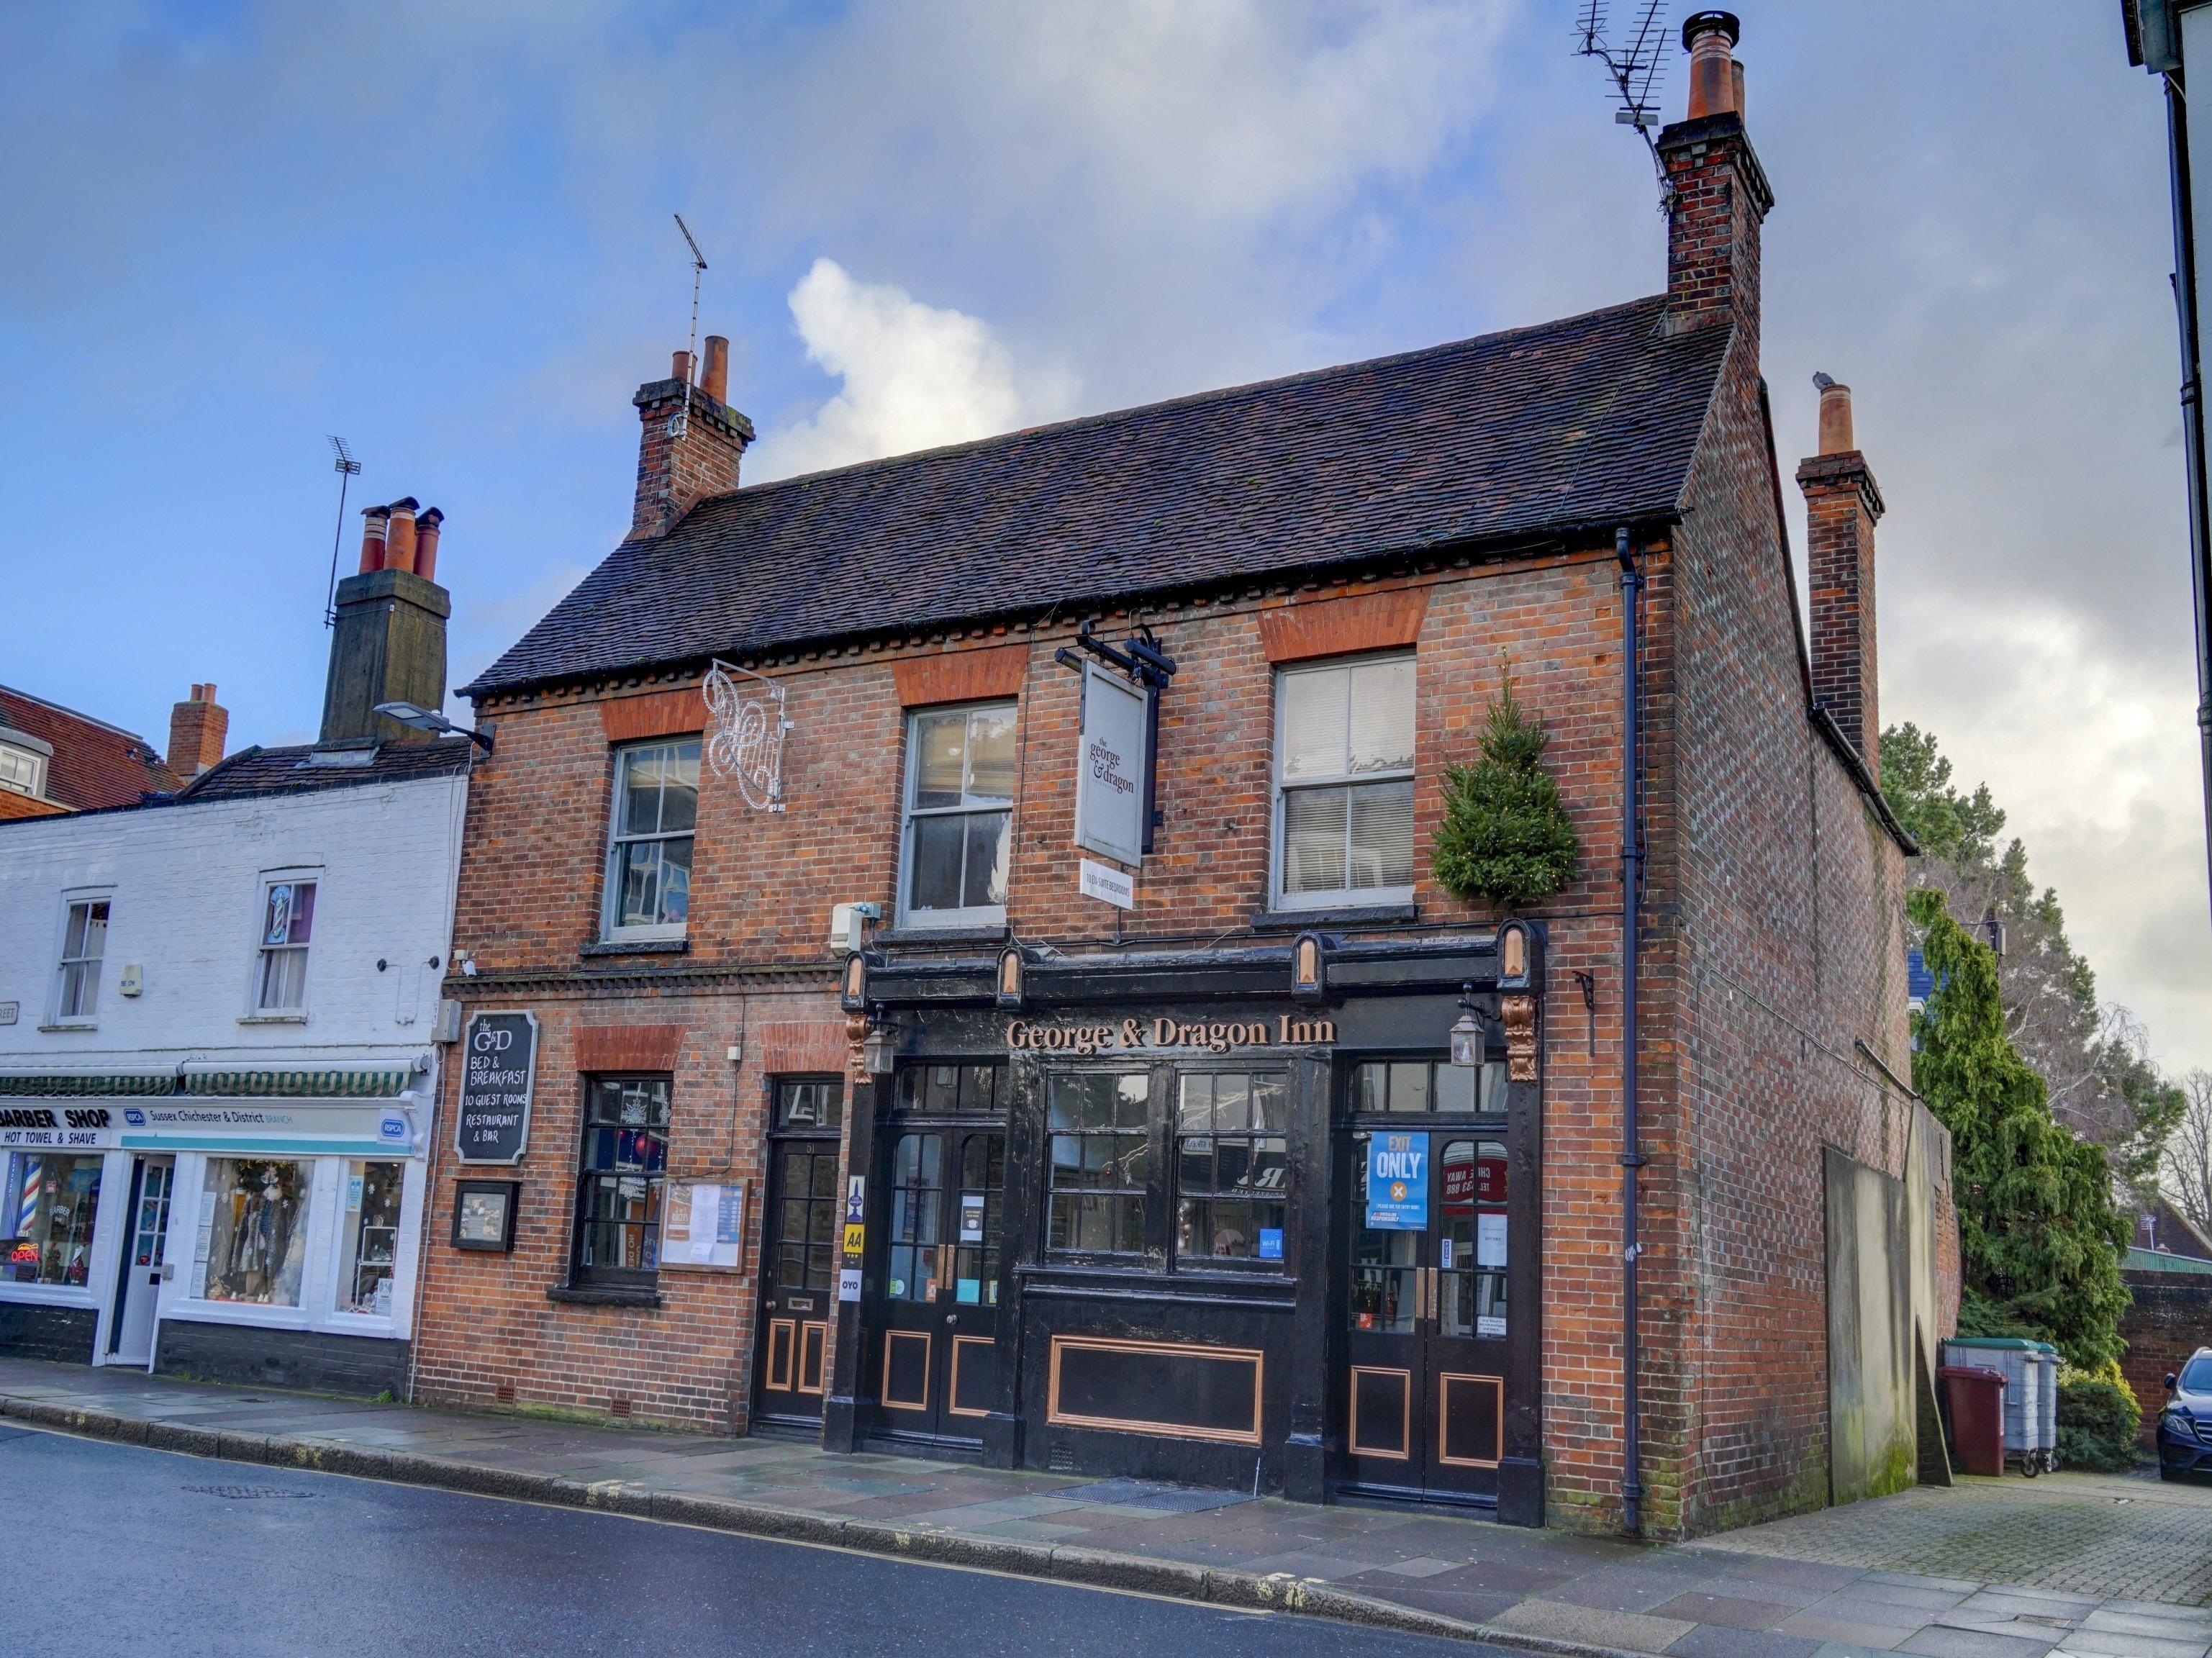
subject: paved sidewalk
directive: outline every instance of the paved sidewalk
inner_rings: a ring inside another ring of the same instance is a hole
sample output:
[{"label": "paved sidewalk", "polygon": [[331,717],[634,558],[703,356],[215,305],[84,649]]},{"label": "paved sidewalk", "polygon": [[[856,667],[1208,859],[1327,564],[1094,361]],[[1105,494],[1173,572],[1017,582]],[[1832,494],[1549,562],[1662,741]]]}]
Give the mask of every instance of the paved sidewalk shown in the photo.
[{"label": "paved sidewalk", "polygon": [[0,1416],[166,1448],[618,1511],[763,1535],[1237,1605],[1297,1610],[1418,1632],[1471,1636],[1558,1652],[1666,1654],[1674,1658],[1848,1658],[1892,1651],[1954,1658],[2209,1658],[2212,1640],[2212,1487],[2081,1475],[1963,1481],[1667,1548],[1506,1527],[1447,1515],[1295,1504],[1227,1493],[979,1468],[879,1455],[835,1457],[792,1441],[706,1437],[178,1382],[126,1371],[0,1359]]}]

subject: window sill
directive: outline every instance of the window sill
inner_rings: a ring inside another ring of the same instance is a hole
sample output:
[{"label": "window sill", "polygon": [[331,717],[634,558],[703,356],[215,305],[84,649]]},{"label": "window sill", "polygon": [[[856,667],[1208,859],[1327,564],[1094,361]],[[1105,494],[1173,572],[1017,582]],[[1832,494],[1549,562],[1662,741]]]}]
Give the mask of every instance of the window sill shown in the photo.
[{"label": "window sill", "polygon": [[36,1027],[41,1033],[53,1033],[94,1031],[99,1028],[97,1020],[76,1020],[43,1023]]},{"label": "window sill", "polygon": [[580,957],[586,958],[651,954],[681,955],[688,952],[689,945],[688,938],[647,938],[604,941],[583,945],[580,950]]},{"label": "window sill", "polygon": [[548,1288],[544,1293],[550,1301],[571,1304],[635,1308],[646,1310],[658,1309],[665,1303],[656,1290],[630,1289],[590,1285],[557,1285]]},{"label": "window sill", "polygon": [[244,1025],[278,1025],[283,1024],[302,1025],[308,1022],[309,1016],[305,1012],[253,1013],[240,1017],[236,1023]]},{"label": "window sill", "polygon": [[876,933],[870,941],[872,944],[896,946],[933,944],[999,945],[1006,943],[1010,937],[1010,930],[1005,924],[943,926],[916,925],[910,922]]},{"label": "window sill", "polygon": [[1253,913],[1249,923],[1254,932],[1293,932],[1326,926],[1354,926],[1412,924],[1419,920],[1418,905],[1408,902],[1304,909],[1275,909]]}]

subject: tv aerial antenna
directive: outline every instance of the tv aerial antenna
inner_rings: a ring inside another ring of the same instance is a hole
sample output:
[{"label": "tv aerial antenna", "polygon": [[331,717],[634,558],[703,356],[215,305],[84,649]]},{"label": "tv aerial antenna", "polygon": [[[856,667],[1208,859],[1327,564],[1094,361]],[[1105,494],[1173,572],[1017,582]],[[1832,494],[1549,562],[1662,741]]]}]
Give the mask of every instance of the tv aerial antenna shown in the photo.
[{"label": "tv aerial antenna", "polygon": [[1616,123],[1633,127],[1647,147],[1657,178],[1662,213],[1671,210],[1673,191],[1652,134],[1660,125],[1657,96],[1669,36],[1665,23],[1666,0],[1635,0],[1632,19],[1618,46],[1608,39],[1608,0],[1584,0],[1577,26],[1580,41],[1577,54],[1599,60],[1613,81],[1621,104],[1614,117]]},{"label": "tv aerial antenna", "polygon": [[697,327],[701,279],[708,266],[696,241],[678,212],[672,216],[689,247],[693,264],[694,288],[692,298],[690,343],[684,408],[672,428],[672,437],[681,439],[688,429],[692,386],[698,378]]},{"label": "tv aerial antenna", "polygon": [[351,477],[361,473],[362,465],[353,456],[344,439],[331,434],[328,439],[334,452],[333,468],[341,477],[341,490],[333,541],[333,552],[326,599],[325,620],[326,628],[334,626],[336,616],[334,600],[339,557],[346,519],[347,489]]}]

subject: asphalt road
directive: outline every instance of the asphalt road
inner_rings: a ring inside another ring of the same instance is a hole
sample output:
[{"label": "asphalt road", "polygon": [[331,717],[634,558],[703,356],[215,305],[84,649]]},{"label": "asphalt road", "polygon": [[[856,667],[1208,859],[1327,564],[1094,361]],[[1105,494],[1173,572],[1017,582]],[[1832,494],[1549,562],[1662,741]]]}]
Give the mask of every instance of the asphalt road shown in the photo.
[{"label": "asphalt road", "polygon": [[1243,1614],[1179,1602],[898,1562],[624,1518],[152,1451],[0,1425],[0,1505],[8,1540],[0,1548],[0,1652],[62,1655],[210,1655],[211,1658],[413,1658],[413,1655],[514,1654],[653,1658],[1042,1658],[1060,1655],[1190,1658],[1509,1658],[1498,1648],[1376,1632],[1307,1618]]}]

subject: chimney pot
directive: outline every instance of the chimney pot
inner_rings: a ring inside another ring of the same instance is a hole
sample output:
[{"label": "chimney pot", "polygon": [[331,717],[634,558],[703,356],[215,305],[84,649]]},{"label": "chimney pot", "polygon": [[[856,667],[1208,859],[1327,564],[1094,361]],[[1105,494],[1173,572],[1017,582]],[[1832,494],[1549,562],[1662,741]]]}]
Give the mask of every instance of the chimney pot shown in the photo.
[{"label": "chimney pot", "polygon": [[1819,408],[1819,454],[1826,456],[1849,452],[1856,447],[1854,437],[1851,398],[1850,387],[1821,373],[1814,378],[1821,392]]},{"label": "chimney pot", "polygon": [[671,379],[689,383],[691,378],[691,354],[687,350],[677,350],[672,355],[672,361]]},{"label": "chimney pot", "polygon": [[1695,12],[1683,23],[1682,45],[1692,58],[1687,114],[1692,119],[1739,110],[1736,91],[1740,83],[1730,54],[1741,37],[1741,22],[1733,14],[1717,9]]},{"label": "chimney pot", "polygon": [[391,504],[391,514],[385,555],[385,567],[412,572],[415,568],[416,535],[416,501],[410,496]]},{"label": "chimney pot", "polygon": [[726,402],[726,392],[728,358],[728,342],[726,337],[710,335],[707,338],[700,388],[719,402]]},{"label": "chimney pot", "polygon": [[359,574],[369,574],[384,568],[390,513],[389,507],[379,506],[363,509],[364,530]]},{"label": "chimney pot", "polygon": [[427,580],[434,580],[443,515],[440,509],[432,507],[416,519],[416,537],[415,558],[415,573]]}]

